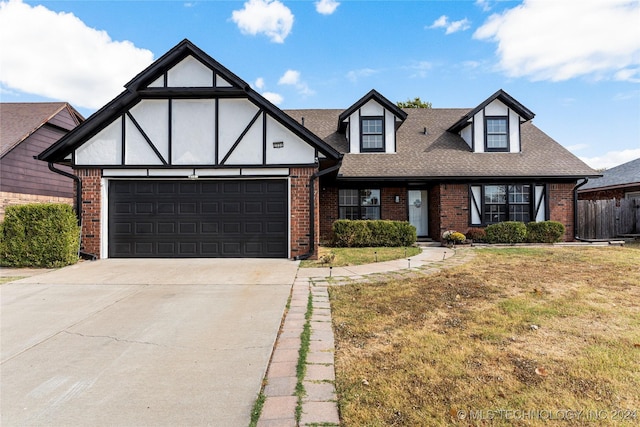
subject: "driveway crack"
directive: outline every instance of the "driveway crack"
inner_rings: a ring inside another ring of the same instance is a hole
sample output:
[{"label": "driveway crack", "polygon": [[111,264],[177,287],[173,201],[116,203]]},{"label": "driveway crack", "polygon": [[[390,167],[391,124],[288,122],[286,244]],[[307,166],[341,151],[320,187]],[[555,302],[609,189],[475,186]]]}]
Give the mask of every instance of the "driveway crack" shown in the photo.
[{"label": "driveway crack", "polygon": [[71,332],[65,329],[64,333],[71,335],[75,335],[80,336],[86,338],[103,338],[110,339],[117,342],[137,344],[149,345],[161,347],[171,347],[166,345],[151,342],[132,340],[123,339],[107,335],[92,335],[84,334],[77,332]]}]

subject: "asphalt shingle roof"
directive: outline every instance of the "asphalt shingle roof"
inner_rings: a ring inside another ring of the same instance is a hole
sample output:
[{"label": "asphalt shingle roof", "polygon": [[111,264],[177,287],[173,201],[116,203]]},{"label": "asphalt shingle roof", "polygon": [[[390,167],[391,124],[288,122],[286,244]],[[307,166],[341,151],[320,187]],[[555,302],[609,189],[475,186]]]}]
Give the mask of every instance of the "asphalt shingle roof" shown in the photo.
[{"label": "asphalt shingle roof", "polygon": [[530,122],[521,124],[521,138],[522,148],[520,153],[473,153],[460,135],[446,131],[472,109],[405,109],[408,115],[404,123],[397,131],[397,152],[393,154],[377,153],[349,154],[345,135],[337,132],[337,119],[342,110],[286,110],[288,114],[300,122],[304,116],[305,126],[339,151],[345,153],[338,177],[343,179],[392,178],[404,179],[417,178],[466,178],[571,177],[571,178],[600,175]]},{"label": "asphalt shingle roof", "polygon": [[579,190],[582,191],[593,189],[631,184],[640,184],[640,158],[639,158],[623,164],[604,171],[601,178],[592,179]]},{"label": "asphalt shingle roof", "polygon": [[4,156],[8,152],[51,119],[68,104],[64,102],[45,102],[43,103],[0,103],[0,156]]}]

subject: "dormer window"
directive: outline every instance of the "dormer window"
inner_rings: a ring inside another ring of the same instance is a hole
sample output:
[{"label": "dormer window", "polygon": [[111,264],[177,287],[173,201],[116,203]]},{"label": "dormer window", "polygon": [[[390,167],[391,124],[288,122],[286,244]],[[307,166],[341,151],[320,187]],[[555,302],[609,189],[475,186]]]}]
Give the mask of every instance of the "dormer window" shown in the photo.
[{"label": "dormer window", "polygon": [[361,117],[361,143],[360,152],[383,152],[385,148],[384,133],[384,122],[383,117]]},{"label": "dormer window", "polygon": [[486,117],[485,128],[485,152],[509,152],[509,142],[508,119],[507,117]]}]

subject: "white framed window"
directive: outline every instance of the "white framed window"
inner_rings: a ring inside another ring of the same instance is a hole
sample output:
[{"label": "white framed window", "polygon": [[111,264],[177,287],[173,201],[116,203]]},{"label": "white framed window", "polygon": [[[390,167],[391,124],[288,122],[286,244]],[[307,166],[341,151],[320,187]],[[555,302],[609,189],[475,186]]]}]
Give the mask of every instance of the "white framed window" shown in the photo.
[{"label": "white framed window", "polygon": [[485,151],[492,152],[509,151],[509,140],[508,117],[485,117]]},{"label": "white framed window", "polygon": [[384,122],[383,117],[362,117],[360,125],[361,133],[361,152],[383,152],[385,147],[384,134]]},{"label": "white framed window", "polygon": [[339,219],[346,219],[355,220],[362,219],[380,219],[380,189],[339,189]]}]

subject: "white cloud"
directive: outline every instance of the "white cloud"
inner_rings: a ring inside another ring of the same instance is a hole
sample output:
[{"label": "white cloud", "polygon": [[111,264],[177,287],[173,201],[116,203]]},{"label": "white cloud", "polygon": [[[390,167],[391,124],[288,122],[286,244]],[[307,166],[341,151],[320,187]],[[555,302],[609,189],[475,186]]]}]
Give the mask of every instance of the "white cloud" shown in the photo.
[{"label": "white cloud", "polygon": [[288,69],[281,77],[278,82],[279,85],[290,85],[295,87],[299,94],[307,96],[315,94],[315,91],[309,88],[307,83],[301,80],[301,76],[300,71]]},{"label": "white cloud", "polygon": [[491,8],[491,7],[488,0],[476,0],[475,4],[483,11],[486,12],[490,10]]},{"label": "white cloud", "polygon": [[359,79],[368,77],[379,72],[379,70],[377,70],[369,68],[362,68],[364,69],[353,70],[348,72],[346,76],[350,81],[354,82],[354,83],[358,81]]},{"label": "white cloud", "polygon": [[283,85],[295,85],[299,83],[300,79],[300,73],[299,71],[288,69],[283,75],[280,79],[279,78],[278,84]]},{"label": "white cloud", "polygon": [[418,61],[409,66],[402,67],[413,71],[414,72],[409,76],[412,78],[416,77],[423,78],[427,76],[429,70],[433,69],[433,63],[426,61]]},{"label": "white cloud", "polygon": [[561,81],[581,76],[588,76],[595,79],[610,78],[627,81],[640,81],[640,3],[636,0],[597,0],[567,1],[525,0],[522,4],[499,14],[492,15],[474,34],[474,38],[496,42],[500,68],[511,77],[528,77],[534,80]]},{"label": "white cloud", "polygon": [[233,10],[231,19],[238,27],[242,33],[251,35],[264,34],[270,38],[272,42],[279,43],[283,43],[286,38],[289,34],[292,28],[294,20],[294,16],[289,8],[277,0],[250,0],[244,3],[244,8],[240,10]]},{"label": "white cloud", "polygon": [[614,79],[620,81],[628,81],[634,83],[640,83],[640,66],[635,68],[629,68],[618,71],[614,74]]},{"label": "white cloud", "polygon": [[278,105],[282,103],[284,99],[280,94],[272,92],[263,92],[261,95],[272,103],[276,105]]},{"label": "white cloud", "polygon": [[636,90],[632,90],[627,92],[621,92],[614,95],[612,99],[616,101],[617,101],[635,100],[640,98],[640,89]]},{"label": "white cloud", "polygon": [[637,158],[640,158],[640,148],[636,149],[628,149],[620,151],[611,151],[602,156],[590,157],[580,157],[581,160],[591,167],[595,169],[611,168],[630,161]]},{"label": "white cloud", "polygon": [[326,15],[330,15],[334,13],[337,8],[340,4],[340,3],[334,0],[320,0],[315,3],[316,11],[321,14]]},{"label": "white cloud", "polygon": [[465,18],[461,20],[451,22],[446,15],[441,15],[431,26],[425,27],[429,29],[442,28],[446,28],[445,34],[451,34],[460,31],[464,31],[470,28],[470,21]]},{"label": "white cloud", "polygon": [[259,77],[255,80],[254,85],[257,89],[263,89],[265,85],[264,78],[260,77]]},{"label": "white cloud", "polygon": [[113,41],[106,32],[89,27],[71,13],[56,13],[41,5],[31,6],[19,0],[0,2],[0,40],[4,40],[0,56],[0,82],[10,89],[69,102],[75,106],[94,109],[102,106],[122,91],[125,84],[153,61],[153,52],[138,48],[128,41]]}]

